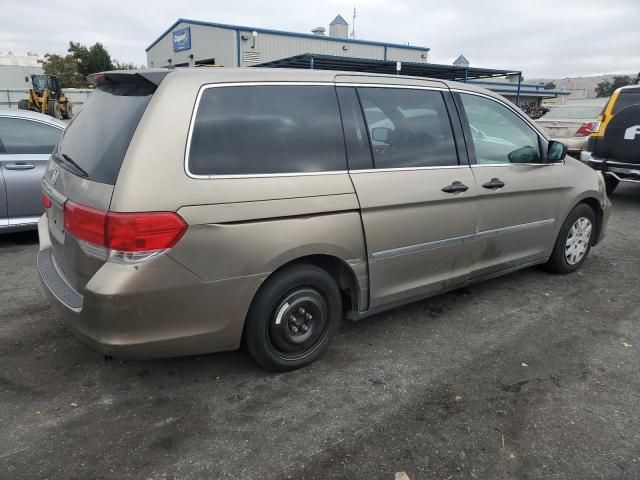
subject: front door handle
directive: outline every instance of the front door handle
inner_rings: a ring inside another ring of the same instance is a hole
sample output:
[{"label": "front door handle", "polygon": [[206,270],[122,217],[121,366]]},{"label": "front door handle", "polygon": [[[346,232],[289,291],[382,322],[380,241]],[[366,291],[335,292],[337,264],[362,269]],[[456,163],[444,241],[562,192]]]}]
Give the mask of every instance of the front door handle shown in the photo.
[{"label": "front door handle", "polygon": [[497,178],[492,178],[490,182],[485,183],[481,186],[484,188],[493,190],[501,188],[505,186],[505,183],[500,180]]},{"label": "front door handle", "polygon": [[459,181],[454,181],[452,184],[444,187],[441,190],[446,193],[454,193],[467,191],[469,187],[463,184]]},{"label": "front door handle", "polygon": [[35,165],[22,162],[16,162],[18,163],[6,164],[5,167],[8,170],[30,170],[35,168]]}]

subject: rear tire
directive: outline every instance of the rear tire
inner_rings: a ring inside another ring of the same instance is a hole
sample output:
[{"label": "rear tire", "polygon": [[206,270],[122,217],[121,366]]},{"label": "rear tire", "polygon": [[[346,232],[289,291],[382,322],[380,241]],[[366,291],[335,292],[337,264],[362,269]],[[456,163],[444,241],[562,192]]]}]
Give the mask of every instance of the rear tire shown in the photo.
[{"label": "rear tire", "polygon": [[265,368],[282,372],[297,369],[309,364],[318,359],[326,350],[338,329],[342,315],[342,302],[340,292],[333,278],[324,269],[311,265],[301,264],[286,268],[269,278],[255,297],[248,314],[245,327],[245,339],[247,348],[252,357]]},{"label": "rear tire", "polygon": [[607,196],[612,194],[619,184],[619,180],[614,177],[611,175],[605,175],[605,184]]},{"label": "rear tire", "polygon": [[18,101],[18,109],[21,110],[28,110],[29,108],[29,104],[28,100],[24,99]]},{"label": "rear tire", "polygon": [[582,265],[587,257],[593,242],[595,234],[596,218],[593,209],[587,205],[582,203],[577,205],[570,213],[563,224],[558,235],[551,257],[545,266],[546,269],[554,273],[565,274],[574,272]]}]

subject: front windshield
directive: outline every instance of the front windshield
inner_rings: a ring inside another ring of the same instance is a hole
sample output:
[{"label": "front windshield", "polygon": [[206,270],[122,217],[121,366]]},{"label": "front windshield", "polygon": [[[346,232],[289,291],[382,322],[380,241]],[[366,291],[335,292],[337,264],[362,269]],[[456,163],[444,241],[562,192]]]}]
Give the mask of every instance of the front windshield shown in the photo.
[{"label": "front windshield", "polygon": [[34,89],[38,91],[41,91],[47,88],[47,77],[38,75],[32,77],[33,85]]},{"label": "front windshield", "polygon": [[555,118],[562,119],[595,119],[601,112],[603,108],[602,106],[561,106],[563,107],[552,108],[544,117],[544,119],[551,119]]}]

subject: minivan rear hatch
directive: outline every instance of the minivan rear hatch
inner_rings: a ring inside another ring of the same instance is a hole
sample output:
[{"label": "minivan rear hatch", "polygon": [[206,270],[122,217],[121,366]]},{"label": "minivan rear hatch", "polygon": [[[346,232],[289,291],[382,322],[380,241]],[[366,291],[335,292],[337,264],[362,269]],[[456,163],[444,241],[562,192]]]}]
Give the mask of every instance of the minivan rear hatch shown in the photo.
[{"label": "minivan rear hatch", "polygon": [[[110,72],[93,75],[91,79],[96,87],[67,128],[51,158],[43,180],[43,191],[54,265],[70,286],[80,292],[89,280],[106,260],[106,256],[91,244],[74,237],[65,226],[65,209],[69,225],[70,215],[79,211],[77,205],[88,211],[108,212],[118,175],[129,145],[141,119],[157,87],[168,71],[152,71]],[[83,218],[78,218],[75,225],[82,224]]]}]

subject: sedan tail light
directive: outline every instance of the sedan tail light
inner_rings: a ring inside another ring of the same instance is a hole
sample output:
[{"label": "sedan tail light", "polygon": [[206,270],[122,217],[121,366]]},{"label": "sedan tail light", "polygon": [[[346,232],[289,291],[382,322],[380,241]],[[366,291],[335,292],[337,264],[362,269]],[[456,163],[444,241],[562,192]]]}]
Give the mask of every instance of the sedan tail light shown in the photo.
[{"label": "sedan tail light", "polygon": [[53,203],[51,199],[44,193],[42,193],[42,203],[44,208],[47,209],[51,208],[53,205]]},{"label": "sedan tail light", "polygon": [[65,230],[81,242],[86,242],[88,248],[83,248],[86,253],[120,263],[133,263],[145,260],[175,246],[187,229],[187,225],[179,215],[173,212],[116,213],[103,211],[75,203],[67,200],[64,211],[64,218]]},{"label": "sedan tail light", "polygon": [[582,124],[576,132],[574,136],[588,136],[599,131],[600,125],[600,121],[595,121]]}]

